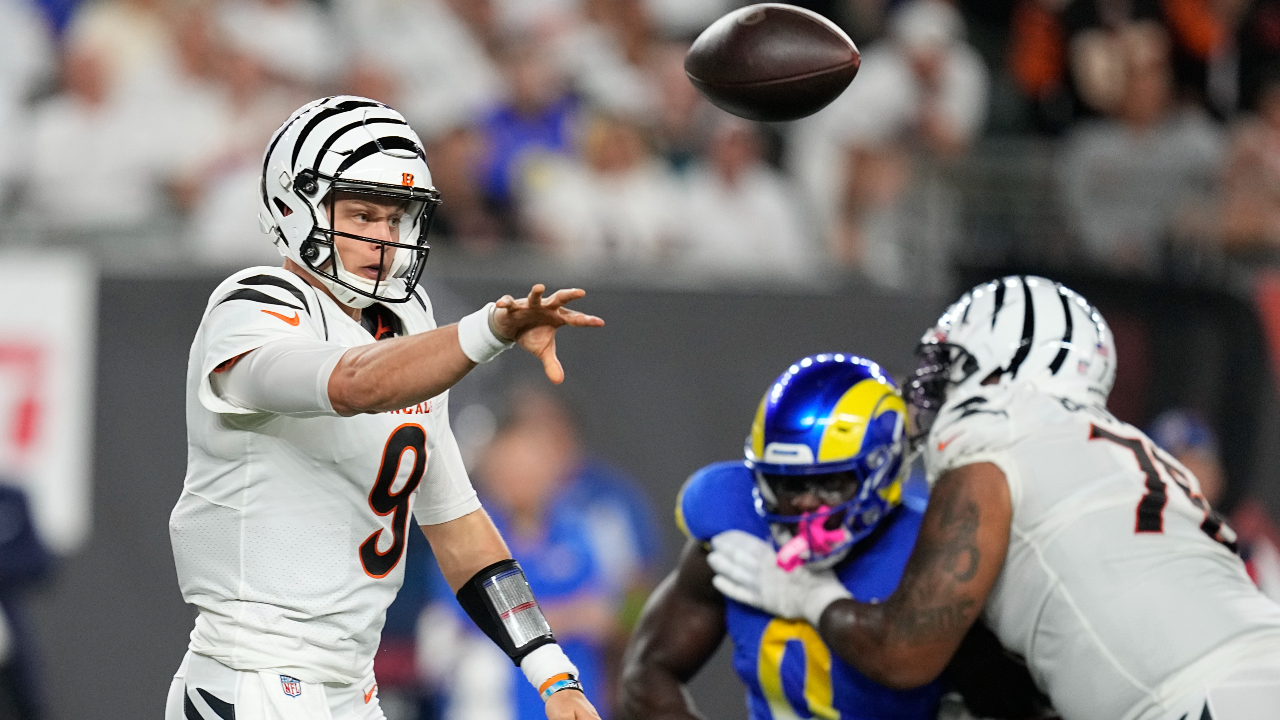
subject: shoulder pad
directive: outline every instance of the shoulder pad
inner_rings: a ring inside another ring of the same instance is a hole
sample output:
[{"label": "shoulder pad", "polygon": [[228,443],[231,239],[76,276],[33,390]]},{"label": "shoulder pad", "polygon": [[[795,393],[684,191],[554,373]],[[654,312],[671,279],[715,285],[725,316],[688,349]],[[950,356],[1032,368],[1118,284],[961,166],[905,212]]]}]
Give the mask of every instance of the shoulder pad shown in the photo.
[{"label": "shoulder pad", "polygon": [[309,298],[313,291],[304,281],[293,273],[281,268],[255,267],[236,273],[218,286],[211,298],[210,309],[229,301],[244,300],[299,310],[311,314],[311,302]]},{"label": "shoulder pad", "polygon": [[740,460],[712,464],[697,471],[686,481],[677,498],[676,513],[677,524],[688,537],[706,543],[715,535],[726,530],[737,529],[768,537],[767,525],[755,510],[753,491],[755,481],[751,472]]},{"label": "shoulder pad", "polygon": [[947,471],[976,461],[977,456],[1006,449],[1013,442],[1012,399],[1007,392],[993,396],[976,394],[955,403],[948,403],[941,411],[927,440],[924,456],[928,480],[931,485]]}]

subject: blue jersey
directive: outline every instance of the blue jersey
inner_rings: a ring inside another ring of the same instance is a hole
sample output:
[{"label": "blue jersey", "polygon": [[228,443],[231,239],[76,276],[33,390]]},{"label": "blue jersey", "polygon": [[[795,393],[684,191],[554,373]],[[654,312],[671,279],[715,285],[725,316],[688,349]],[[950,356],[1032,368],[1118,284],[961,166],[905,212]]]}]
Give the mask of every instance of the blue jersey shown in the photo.
[{"label": "blue jersey", "polygon": [[[834,654],[807,621],[776,618],[755,608],[726,598],[726,627],[734,646],[733,665],[746,687],[750,720],[777,720],[815,717],[848,720],[931,720],[936,717],[942,689],[939,681],[907,691],[893,691],[872,681]],[[677,502],[677,521],[688,536],[703,542],[726,530],[741,530],[770,541],[769,527],[754,509],[752,472],[740,461],[717,463],[699,470],[686,482]],[[922,498],[912,497],[883,519],[875,534],[834,570],[841,581],[858,600],[865,602],[883,600],[895,590],[914,544],[923,514]]]}]

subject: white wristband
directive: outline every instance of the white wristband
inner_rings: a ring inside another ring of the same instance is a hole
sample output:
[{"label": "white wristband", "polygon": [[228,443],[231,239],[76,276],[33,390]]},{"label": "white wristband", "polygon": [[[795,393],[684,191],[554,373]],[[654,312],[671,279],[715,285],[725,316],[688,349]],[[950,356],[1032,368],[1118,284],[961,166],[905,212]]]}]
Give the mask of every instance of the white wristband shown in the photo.
[{"label": "white wristband", "polygon": [[514,344],[514,341],[508,341],[498,337],[494,332],[490,324],[490,317],[496,307],[494,303],[489,303],[481,309],[461,319],[458,324],[458,336],[462,351],[469,359],[478,364],[489,362]]},{"label": "white wristband", "polygon": [[810,591],[803,604],[803,613],[807,621],[817,630],[820,619],[824,611],[831,603],[841,599],[853,599],[852,595],[843,585],[837,582],[824,583]]},{"label": "white wristband", "polygon": [[535,690],[541,690],[541,686],[549,679],[557,675],[567,673],[577,677],[578,669],[569,659],[558,644],[553,643],[538,647],[523,658],[520,666],[526,678]]}]

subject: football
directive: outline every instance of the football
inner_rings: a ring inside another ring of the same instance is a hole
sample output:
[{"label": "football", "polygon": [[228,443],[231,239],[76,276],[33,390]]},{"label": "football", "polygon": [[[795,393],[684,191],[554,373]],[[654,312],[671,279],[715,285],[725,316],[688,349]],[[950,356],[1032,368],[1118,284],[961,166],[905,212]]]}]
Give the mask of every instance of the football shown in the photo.
[{"label": "football", "polygon": [[830,20],[803,8],[775,3],[764,3],[744,7],[724,15],[704,30],[690,47],[685,59],[685,71],[693,85],[716,106],[746,119],[761,121],[789,121],[807,116],[826,106],[842,93],[856,75],[860,64],[860,53],[848,36]]}]

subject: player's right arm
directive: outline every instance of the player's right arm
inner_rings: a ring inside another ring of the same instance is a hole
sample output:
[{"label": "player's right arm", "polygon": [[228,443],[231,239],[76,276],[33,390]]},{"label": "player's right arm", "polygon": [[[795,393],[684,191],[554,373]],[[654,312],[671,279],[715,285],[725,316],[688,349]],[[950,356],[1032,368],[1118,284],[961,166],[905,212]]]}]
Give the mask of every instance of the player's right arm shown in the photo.
[{"label": "player's right arm", "polygon": [[933,488],[916,543],[897,590],[881,604],[866,604],[840,599],[827,606],[820,617],[820,634],[836,654],[872,679],[890,688],[911,688],[930,682],[942,672],[982,609],[1003,565],[1008,545],[1012,512],[1009,488],[1003,471],[991,462],[975,462],[946,471]]},{"label": "player's right arm", "polygon": [[619,692],[618,707],[620,720],[694,720],[699,718],[684,690],[684,684],[690,680],[715,652],[726,632],[724,597],[712,585],[713,572],[707,562],[707,552],[702,543],[690,538],[683,551],[678,566],[657,588],[646,605],[627,649]]},{"label": "player's right arm", "polygon": [[[469,349],[467,319],[460,323],[419,334],[352,348],[345,353],[334,368],[328,384],[329,398],[335,413],[346,416],[362,413],[391,411],[410,406],[437,396],[458,382],[481,358]],[[510,338],[540,359],[549,378],[556,383],[563,381],[563,371],[556,356],[554,333],[559,326],[598,327],[604,324],[601,318],[566,309],[565,304],[586,294],[578,289],[560,290],[544,298],[545,286],[535,285],[527,298],[518,300],[505,296],[497,302],[493,313],[484,321],[492,338]]]}]

